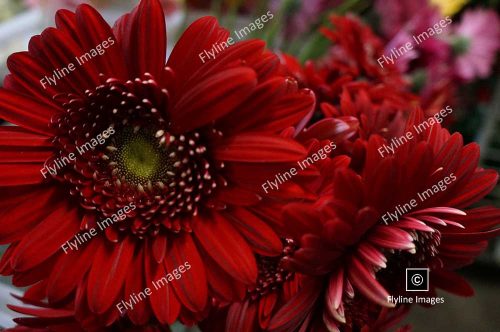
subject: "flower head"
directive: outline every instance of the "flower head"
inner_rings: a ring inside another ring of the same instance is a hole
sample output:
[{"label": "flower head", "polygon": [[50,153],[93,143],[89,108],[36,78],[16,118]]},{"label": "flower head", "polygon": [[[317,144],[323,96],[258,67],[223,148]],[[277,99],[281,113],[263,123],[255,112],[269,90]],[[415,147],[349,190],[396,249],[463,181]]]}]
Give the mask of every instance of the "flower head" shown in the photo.
[{"label": "flower head", "polygon": [[[256,282],[258,273],[255,255],[272,256],[281,254],[282,244],[275,230],[281,223],[266,212],[276,207],[260,195],[260,186],[264,179],[306,155],[305,147],[292,139],[281,136],[281,131],[296,124],[314,108],[314,97],[311,92],[299,89],[295,80],[279,74],[279,60],[258,41],[246,41],[227,48],[214,59],[203,61],[198,55],[229,38],[229,32],[219,27],[214,18],[205,17],[192,24],[178,41],[166,63],[166,38],[164,13],[158,0],[143,0],[132,12],[119,19],[112,30],[92,7],[83,4],[73,13],[64,9],[56,15],[56,26],[31,39],[28,51],[12,55],[8,61],[10,72],[0,93],[0,115],[18,127],[0,127],[1,166],[0,191],[3,206],[0,241],[11,244],[1,263],[3,274],[14,275],[14,285],[23,286],[41,283],[50,304],[61,304],[77,294],[75,312],[99,316],[99,322],[109,324],[126,315],[134,324],[143,324],[153,319],[163,324],[171,323],[181,316],[193,322],[208,305],[209,290],[228,283],[250,286]],[[155,289],[151,295],[131,309],[117,311],[116,304],[145,289],[175,270],[184,274]],[[86,242],[84,235],[92,230],[98,233]]]},{"label": "flower head", "polygon": [[284,245],[282,255],[275,257],[269,257],[257,256],[258,268],[259,273],[256,285],[247,289],[245,297],[242,301],[231,303],[218,303],[207,318],[200,326],[203,332],[236,331],[244,331],[249,332],[262,331],[266,331],[274,314],[294,296],[298,293],[303,282],[307,282],[301,274],[292,272],[283,268],[282,263],[284,258],[292,255],[296,249],[294,241],[290,239],[283,239]]},{"label": "flower head", "polygon": [[327,56],[317,61],[309,61],[302,67],[293,57],[286,55],[282,56],[282,60],[289,72],[297,78],[301,84],[315,92],[318,100],[317,108],[312,121],[317,121],[324,118],[353,117],[359,120],[358,134],[352,137],[366,139],[372,134],[379,134],[385,137],[392,137],[400,134],[413,102],[416,102],[416,96],[408,92],[407,85],[403,77],[394,66],[389,65],[383,68],[377,63],[377,59],[383,55],[383,47],[382,40],[375,35],[372,30],[355,17],[351,16],[342,17],[338,16],[332,16],[331,21],[334,27],[322,29],[323,34],[333,43]]},{"label": "flower head", "polygon": [[[396,296],[405,294],[404,276],[405,268],[417,267],[430,269],[431,295],[439,288],[461,295],[471,295],[472,290],[464,280],[451,271],[471,263],[487,245],[487,240],[499,235],[500,210],[492,207],[466,208],[478,201],[494,188],[498,175],[495,171],[478,168],[479,147],[475,144],[463,145],[460,134],[451,135],[437,123],[425,122],[421,112],[414,112],[407,125],[414,138],[396,150],[394,154],[382,157],[378,149],[389,142],[376,135],[369,138],[364,166],[358,174],[345,165],[327,173],[325,179],[330,185],[321,190],[321,198],[314,204],[292,203],[285,209],[284,218],[288,222],[291,238],[297,239],[298,248],[292,256],[285,259],[284,268],[318,277],[318,283],[305,290],[319,297],[302,295],[302,299],[292,299],[275,317],[270,324],[272,331],[283,331],[283,322],[290,307],[297,306],[319,308],[320,315],[312,311],[301,316],[302,320],[314,324],[324,324],[331,330],[351,331],[372,325],[383,309],[396,306],[387,299],[389,295]],[[423,124],[428,127],[417,132],[413,127]],[[304,298],[316,303],[303,304]]]},{"label": "flower head", "polygon": [[466,81],[472,80],[476,78],[486,78],[490,73],[500,47],[500,17],[492,10],[478,9],[476,10],[469,10],[465,12],[460,23],[455,29],[455,34],[452,42],[457,56],[454,66],[455,72],[458,77]]}]

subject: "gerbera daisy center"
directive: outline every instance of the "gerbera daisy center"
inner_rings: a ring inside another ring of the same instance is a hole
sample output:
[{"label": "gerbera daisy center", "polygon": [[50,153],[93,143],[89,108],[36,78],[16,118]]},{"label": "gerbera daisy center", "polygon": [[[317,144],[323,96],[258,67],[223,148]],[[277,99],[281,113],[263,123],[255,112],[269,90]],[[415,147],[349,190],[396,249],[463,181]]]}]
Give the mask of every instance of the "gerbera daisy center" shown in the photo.
[{"label": "gerbera daisy center", "polygon": [[248,291],[251,298],[255,300],[279,288],[288,280],[293,277],[294,274],[282,267],[282,262],[283,258],[292,256],[297,249],[297,246],[294,240],[290,239],[282,239],[283,245],[283,249],[281,255],[276,257],[257,256],[258,272],[259,272],[258,276],[257,283],[254,289],[249,289]]},{"label": "gerbera daisy center", "polygon": [[163,181],[175,174],[175,167],[174,165],[177,160],[174,155],[172,158],[167,155],[168,151],[161,147],[156,139],[147,133],[139,133],[135,134],[130,131],[125,131],[116,139],[119,143],[111,157],[117,167],[119,175],[124,177],[129,183],[137,185],[139,184],[146,185],[149,181],[154,182]]},{"label": "gerbera daisy center", "polygon": [[54,117],[51,124],[58,134],[53,139],[61,151],[72,152],[75,148],[101,133],[106,128],[111,127],[117,132],[103,143],[88,151],[77,160],[75,164],[62,170],[58,180],[70,185],[70,193],[80,198],[82,207],[90,211],[96,211],[102,217],[108,217],[131,202],[136,203],[135,222],[132,228],[122,227],[124,231],[130,230],[141,237],[146,233],[156,235],[162,226],[175,233],[192,230],[189,221],[181,223],[179,218],[196,216],[216,189],[228,185],[221,172],[224,167],[223,162],[215,163],[208,150],[207,142],[223,135],[214,128],[180,133],[170,131],[169,106],[169,92],[160,87],[151,75],[145,73],[143,78],[125,82],[114,79],[105,80],[94,90],[87,90],[83,96],[68,95],[61,101],[64,111]]}]

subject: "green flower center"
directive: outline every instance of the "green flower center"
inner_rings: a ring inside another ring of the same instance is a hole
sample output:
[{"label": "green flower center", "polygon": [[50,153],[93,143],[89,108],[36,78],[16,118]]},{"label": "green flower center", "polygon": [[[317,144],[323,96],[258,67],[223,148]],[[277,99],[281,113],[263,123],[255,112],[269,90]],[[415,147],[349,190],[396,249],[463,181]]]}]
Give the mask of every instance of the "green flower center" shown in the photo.
[{"label": "green flower center", "polygon": [[470,40],[467,38],[461,36],[457,36],[452,39],[451,44],[453,52],[455,55],[459,56],[466,53],[469,50],[470,46]]},{"label": "green flower center", "polygon": [[137,137],[123,147],[122,156],[123,165],[129,173],[140,178],[150,178],[155,174],[159,164],[159,158],[158,152],[146,138],[142,137]]},{"label": "green flower center", "polygon": [[120,175],[127,180],[128,183],[145,185],[159,181],[164,181],[175,174],[174,159],[169,157],[167,152],[159,143],[152,133],[140,132],[134,133],[131,131],[126,131],[117,137],[118,144],[116,152],[113,157]]}]

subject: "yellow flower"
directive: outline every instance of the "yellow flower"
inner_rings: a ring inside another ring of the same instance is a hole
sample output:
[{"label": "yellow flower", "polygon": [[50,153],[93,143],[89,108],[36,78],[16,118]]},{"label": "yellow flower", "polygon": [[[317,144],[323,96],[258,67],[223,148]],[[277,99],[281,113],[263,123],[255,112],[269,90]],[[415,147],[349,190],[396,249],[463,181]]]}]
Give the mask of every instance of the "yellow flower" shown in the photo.
[{"label": "yellow flower", "polygon": [[431,3],[437,6],[440,10],[443,16],[452,16],[455,14],[469,2],[469,0],[431,0]]}]

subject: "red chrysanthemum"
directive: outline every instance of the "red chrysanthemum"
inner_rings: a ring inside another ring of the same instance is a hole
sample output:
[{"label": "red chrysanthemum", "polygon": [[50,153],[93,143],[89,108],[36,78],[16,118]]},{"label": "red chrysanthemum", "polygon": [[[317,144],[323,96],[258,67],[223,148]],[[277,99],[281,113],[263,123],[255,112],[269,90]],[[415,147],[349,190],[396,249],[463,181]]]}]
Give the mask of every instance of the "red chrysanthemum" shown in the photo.
[{"label": "red chrysanthemum", "polygon": [[290,270],[318,276],[318,281],[303,289],[301,294],[286,304],[270,323],[270,331],[291,331],[292,315],[296,315],[294,308],[310,309],[293,319],[297,325],[326,328],[330,331],[356,331],[364,327],[371,328],[384,307],[391,308],[394,304],[388,302],[388,296],[405,295],[405,268],[418,267],[430,268],[430,295],[435,295],[436,289],[440,288],[461,295],[472,295],[472,290],[464,280],[451,271],[471,263],[486,247],[487,241],[500,233],[500,209],[490,207],[466,208],[482,198],[495,187],[498,175],[495,171],[478,168],[479,148],[475,143],[463,146],[461,134],[451,134],[436,123],[418,131],[414,128],[424,122],[423,112],[413,112],[406,129],[413,134],[413,139],[398,147],[394,154],[382,157],[378,149],[389,142],[375,135],[369,139],[364,166],[359,174],[345,165],[337,167],[333,173],[324,174],[325,181],[331,185],[321,188],[321,199],[315,204],[293,203],[285,208],[284,218],[290,231],[289,236],[297,240],[298,249],[292,257],[285,258],[284,266]]},{"label": "red chrysanthemum", "polygon": [[[116,303],[140,291],[188,261],[190,270],[152,294],[125,314],[132,322],[141,325],[153,319],[163,324],[171,323],[180,316],[192,323],[207,306],[209,289],[217,291],[234,283],[250,286],[256,282],[258,273],[255,255],[274,256],[282,252],[282,243],[273,228],[281,226],[273,216],[280,210],[276,204],[262,199],[260,186],[263,181],[306,155],[306,150],[298,142],[279,134],[285,129],[296,124],[314,108],[314,97],[310,91],[299,89],[295,80],[279,74],[279,60],[259,41],[247,41],[231,46],[206,63],[201,62],[199,54],[228,38],[229,32],[219,27],[214,18],[203,18],[192,24],[178,41],[166,63],[166,39],[164,13],[158,0],[143,0],[133,12],[122,17],[112,30],[92,7],[82,4],[75,13],[63,10],[56,15],[56,26],[31,39],[28,52],[14,54],[8,60],[9,73],[0,92],[0,116],[18,127],[0,127],[0,189],[2,216],[0,222],[0,242],[11,244],[0,263],[2,274],[13,275],[13,285],[28,286],[36,283],[51,305],[61,305],[77,294],[75,309],[77,317],[98,316],[100,323],[107,325],[119,319]],[[99,232],[94,238],[65,254],[60,245],[93,228]],[[53,84],[39,80],[66,66],[72,62],[76,68]],[[100,45],[107,40],[106,48],[79,66],[75,60]],[[61,168],[51,177],[47,170],[72,153],[76,160]],[[113,217],[120,211],[124,212],[100,233],[98,223]],[[93,146],[80,155],[79,151],[91,141]]]},{"label": "red chrysanthemum", "polygon": [[[407,116],[412,108],[412,103],[417,101],[416,96],[408,92],[408,84],[394,66],[389,65],[382,68],[377,62],[377,58],[381,56],[384,52],[382,40],[374,34],[371,29],[354,16],[332,16],[330,20],[334,28],[323,28],[322,32],[332,43],[329,53],[321,59],[316,61],[308,60],[303,67],[291,56],[282,54],[282,61],[287,72],[296,77],[302,86],[309,88],[316,94],[318,102],[313,122],[323,118],[346,116],[356,117],[359,121],[359,127],[358,134],[354,138],[360,137],[366,140],[372,134],[378,134],[387,137],[392,137],[400,134],[404,126]],[[351,153],[352,148],[348,148],[346,152]]]}]

